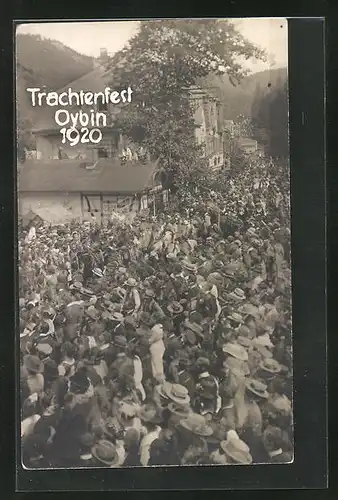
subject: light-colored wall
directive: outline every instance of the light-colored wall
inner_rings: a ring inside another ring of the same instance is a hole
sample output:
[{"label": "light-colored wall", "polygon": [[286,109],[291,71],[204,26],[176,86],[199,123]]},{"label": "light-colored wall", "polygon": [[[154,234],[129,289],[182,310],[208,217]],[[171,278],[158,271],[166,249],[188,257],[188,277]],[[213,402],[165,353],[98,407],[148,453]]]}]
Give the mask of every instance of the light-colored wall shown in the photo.
[{"label": "light-colored wall", "polygon": [[[38,211],[41,216],[45,213],[46,219],[54,223],[62,223],[73,219],[82,220],[91,220],[91,214],[88,210],[88,207],[85,199],[83,199],[83,207],[81,204],[81,195],[74,193],[19,193],[18,200],[18,209],[21,216],[27,214],[30,210],[34,212]],[[127,207],[117,207],[117,197],[113,195],[103,195],[103,209],[104,215],[108,217],[115,213],[123,214],[129,212],[129,201],[132,205],[132,212],[139,212],[139,200],[131,198],[127,200]],[[100,195],[95,196],[89,196],[90,207],[95,217],[101,221],[101,206]],[[118,199],[122,200],[123,196]]]}]

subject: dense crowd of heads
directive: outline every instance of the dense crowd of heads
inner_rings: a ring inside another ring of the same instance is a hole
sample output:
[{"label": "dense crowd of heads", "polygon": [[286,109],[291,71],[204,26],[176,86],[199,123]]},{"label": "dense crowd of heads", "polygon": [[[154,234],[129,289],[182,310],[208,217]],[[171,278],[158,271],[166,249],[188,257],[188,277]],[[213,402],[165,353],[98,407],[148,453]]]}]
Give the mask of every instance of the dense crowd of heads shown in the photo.
[{"label": "dense crowd of heads", "polygon": [[113,467],[159,465],[244,464],[292,461],[293,455],[291,299],[289,196],[288,178],[283,168],[257,158],[230,178],[225,189],[188,192],[156,216],[138,214],[131,223],[114,220],[101,223],[76,221],[52,226],[42,223],[19,227],[19,303],[22,457],[27,468]]}]

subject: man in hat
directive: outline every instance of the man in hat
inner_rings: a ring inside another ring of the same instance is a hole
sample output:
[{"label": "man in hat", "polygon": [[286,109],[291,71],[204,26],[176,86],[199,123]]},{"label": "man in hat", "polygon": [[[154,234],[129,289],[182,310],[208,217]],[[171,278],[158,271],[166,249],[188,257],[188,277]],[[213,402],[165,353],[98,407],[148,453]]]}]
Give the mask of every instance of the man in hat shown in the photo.
[{"label": "man in hat", "polygon": [[219,396],[218,389],[218,383],[215,377],[209,373],[210,361],[206,358],[198,358],[195,364],[195,368],[197,377],[194,406],[197,413],[205,414],[208,413],[214,413],[218,411],[219,402],[218,401]]},{"label": "man in hat", "polygon": [[32,355],[26,355],[24,358],[23,369],[21,375],[21,391],[24,399],[31,394],[37,393],[39,394],[43,392],[44,388],[44,377],[42,373],[44,368],[44,366],[40,359],[36,356]]},{"label": "man in hat", "polygon": [[137,283],[136,279],[132,278],[128,278],[124,285],[127,289],[126,297],[125,295],[123,306],[123,310],[125,314],[131,314],[136,315],[140,309],[141,305],[141,301],[139,292],[137,288]]},{"label": "man in hat", "polygon": [[149,404],[142,407],[139,415],[141,420],[144,427],[144,436],[141,440],[140,445],[140,461],[143,466],[147,466],[149,462],[150,456],[150,448],[152,443],[157,439],[158,439],[162,428],[158,425],[163,421],[161,415],[155,406]]},{"label": "man in hat", "polygon": [[165,318],[165,315],[162,309],[158,303],[155,299],[155,293],[152,289],[148,288],[149,289],[146,289],[144,294],[141,309],[142,311],[148,313],[152,316],[156,316],[157,320],[160,321],[164,318]]}]

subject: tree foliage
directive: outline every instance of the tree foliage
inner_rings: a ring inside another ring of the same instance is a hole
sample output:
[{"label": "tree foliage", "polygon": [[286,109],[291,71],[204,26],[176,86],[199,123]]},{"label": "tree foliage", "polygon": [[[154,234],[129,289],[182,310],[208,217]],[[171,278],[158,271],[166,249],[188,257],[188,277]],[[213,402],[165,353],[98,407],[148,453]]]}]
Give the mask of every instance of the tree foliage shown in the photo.
[{"label": "tree foliage", "polygon": [[174,184],[185,182],[192,183],[205,176],[199,148],[194,140],[194,113],[188,90],[199,79],[211,73],[218,75],[226,74],[234,85],[245,76],[246,72],[237,61],[237,57],[253,58],[265,58],[264,52],[243,38],[231,23],[225,20],[162,20],[160,21],[141,22],[140,30],[130,41],[128,45],[111,59],[109,67],[112,73],[112,86],[124,88],[129,84],[134,90],[133,103],[125,107],[118,119],[118,125],[123,133],[146,146],[151,154],[159,158]]}]

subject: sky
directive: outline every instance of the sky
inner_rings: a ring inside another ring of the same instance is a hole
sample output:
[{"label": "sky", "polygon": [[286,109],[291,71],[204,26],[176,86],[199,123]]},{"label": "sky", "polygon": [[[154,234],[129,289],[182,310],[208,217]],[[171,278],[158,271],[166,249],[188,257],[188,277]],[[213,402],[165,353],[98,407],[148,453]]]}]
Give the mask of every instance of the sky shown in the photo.
[{"label": "sky", "polygon": [[[123,47],[128,40],[137,32],[139,21],[120,21],[98,22],[57,22],[21,24],[17,29],[17,33],[24,33],[37,34],[60,42],[82,54],[97,57],[100,53],[100,48],[106,48],[109,53],[114,53]],[[249,61],[245,63],[248,69],[253,72],[263,71],[272,67],[276,68],[287,66],[287,20],[283,18],[247,18],[232,20],[243,36],[268,52],[268,62],[264,63],[260,61]]]}]

